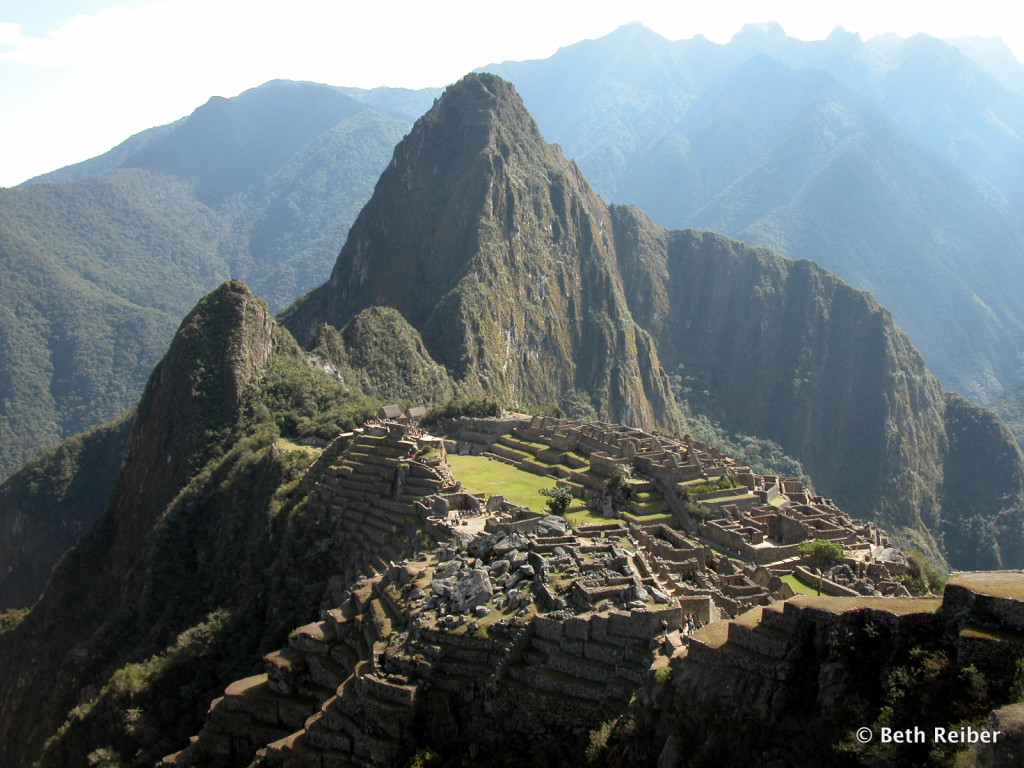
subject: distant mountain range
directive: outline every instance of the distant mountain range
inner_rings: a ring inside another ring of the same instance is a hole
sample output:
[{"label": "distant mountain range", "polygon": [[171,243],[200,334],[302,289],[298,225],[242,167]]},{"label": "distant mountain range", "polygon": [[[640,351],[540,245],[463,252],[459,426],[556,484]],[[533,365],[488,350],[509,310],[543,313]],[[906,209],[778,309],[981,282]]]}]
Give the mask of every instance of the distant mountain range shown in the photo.
[{"label": "distant mountain range", "polygon": [[804,42],[787,37],[777,24],[749,25],[724,47],[701,38],[672,42],[635,23],[600,39],[569,46],[545,61],[511,62],[484,68],[514,82],[547,138],[563,146],[608,200],[637,204],[665,227],[695,226],[719,231],[794,258],[812,258],[856,286],[869,290],[890,310],[946,385],[984,404],[1024,376],[1024,277],[1021,221],[1024,201],[1024,96],[999,84],[986,67],[1008,85],[1019,84],[1024,68],[1014,67],[991,41],[961,41],[964,51],[922,34],[908,40],[886,35],[867,42],[839,29],[823,42]]},{"label": "distant mountain range", "polygon": [[[881,37],[866,42],[839,29],[825,41],[809,43],[787,37],[777,25],[748,26],[725,46],[698,37],[673,43],[634,23],[603,38],[571,45],[547,60],[488,66],[517,85],[546,139],[559,143],[607,201],[637,204],[665,227],[693,226],[719,231],[794,258],[811,258],[876,297],[889,308],[945,384],[978,402],[1003,409],[1003,389],[1022,386],[1024,342],[1021,206],[1024,195],[1024,70],[998,41]],[[141,133],[104,155],[0,192],[0,263],[6,276],[0,299],[0,478],[42,449],[131,407],[178,321],[204,292],[229,276],[245,279],[279,311],[325,278],[348,230],[398,140],[440,91],[335,88],[307,83],[272,82],[232,99],[215,98],[185,119]],[[1012,409],[999,411],[1023,434]]]},{"label": "distant mountain range", "polygon": [[[0,478],[19,467],[40,450],[132,407],[178,323],[199,297],[230,276],[245,278],[279,310],[319,282],[328,272],[352,220],[369,195],[395,144],[412,122],[402,111],[386,112],[359,102],[333,88],[305,83],[273,82],[231,100],[213,99],[186,119],[137,135],[105,155],[0,192],[0,332]],[[430,96],[415,94],[413,100],[424,108]]]}]

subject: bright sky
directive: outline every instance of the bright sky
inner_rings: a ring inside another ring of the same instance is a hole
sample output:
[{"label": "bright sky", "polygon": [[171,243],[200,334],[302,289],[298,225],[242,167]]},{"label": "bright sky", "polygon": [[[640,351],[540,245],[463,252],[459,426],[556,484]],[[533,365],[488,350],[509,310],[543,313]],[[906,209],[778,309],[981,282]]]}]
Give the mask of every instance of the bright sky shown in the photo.
[{"label": "bright sky", "polygon": [[806,40],[823,39],[838,25],[867,39],[888,31],[907,37],[921,31],[939,37],[973,35],[1000,36],[1024,61],[1024,26],[1007,14],[1013,4],[1000,0],[908,2],[901,0],[623,0],[539,0],[410,2],[406,0],[276,0],[0,0],[0,186],[11,186],[33,176],[100,154],[136,132],[186,116],[214,95],[229,97],[275,78],[307,80],[335,85],[424,87],[449,84],[471,70],[492,62],[548,57],[562,46],[604,35],[629,21],[639,21],[671,40],[701,35],[724,44],[746,23],[777,20],[789,35]]}]

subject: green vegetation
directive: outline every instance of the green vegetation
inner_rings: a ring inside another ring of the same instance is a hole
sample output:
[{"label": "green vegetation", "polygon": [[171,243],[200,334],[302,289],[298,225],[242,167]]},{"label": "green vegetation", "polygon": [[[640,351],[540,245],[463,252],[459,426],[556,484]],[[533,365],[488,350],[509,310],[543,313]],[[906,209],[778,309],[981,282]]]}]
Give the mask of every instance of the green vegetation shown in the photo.
[{"label": "green vegetation", "polygon": [[393,308],[371,307],[358,314],[340,332],[326,325],[321,330],[316,349],[337,368],[343,380],[356,385],[363,391],[387,401],[426,406],[451,403],[454,393],[454,383],[443,368],[431,358],[419,333]]},{"label": "green vegetation", "polygon": [[571,527],[575,527],[582,524],[601,523],[607,522],[607,519],[594,513],[594,511],[581,504],[569,508],[564,515],[565,518]]},{"label": "green vegetation", "polygon": [[806,585],[798,579],[792,574],[787,574],[781,577],[781,580],[788,585],[789,585],[795,594],[817,595],[821,592]]},{"label": "green vegetation", "polygon": [[447,403],[429,409],[423,421],[428,424],[435,424],[441,419],[450,419],[462,416],[481,417],[496,417],[501,415],[503,409],[500,403],[492,398],[484,397],[473,397],[465,395],[457,395]]},{"label": "green vegetation", "polygon": [[103,512],[114,489],[132,425],[133,414],[126,415],[84,434],[64,441],[58,448],[45,452],[0,484],[0,559],[6,566],[0,574],[0,609],[32,605],[41,592],[53,566],[64,553]]},{"label": "green vegetation", "polygon": [[920,550],[913,550],[907,553],[909,570],[900,580],[913,595],[941,594],[947,579],[946,575],[929,559]]},{"label": "green vegetation", "polygon": [[686,492],[692,496],[710,493],[717,491],[743,487],[742,484],[732,481],[723,476],[717,481],[713,483],[704,483],[686,487]]},{"label": "green vegetation", "polygon": [[711,513],[711,508],[704,504],[691,502],[687,502],[685,505],[685,511],[695,520],[702,523],[707,520]]},{"label": "green vegetation", "polygon": [[591,731],[589,735],[589,743],[587,747],[585,755],[587,763],[595,763],[603,754],[607,747],[608,741],[614,731],[618,721],[617,719],[611,719],[603,722],[598,728]]},{"label": "green vegetation", "polygon": [[546,498],[546,504],[548,508],[553,514],[564,515],[566,511],[572,502],[573,498],[572,490],[566,486],[555,486],[555,487],[540,488],[539,493]]},{"label": "green vegetation", "polygon": [[135,139],[102,158],[53,174],[45,182],[0,190],[0,334],[0,366],[0,481],[44,448],[132,409],[181,319],[202,295],[232,275],[242,275],[277,311],[328,276],[336,252],[409,122],[357,104],[328,86],[278,82],[199,109],[193,117]]},{"label": "green vegetation", "polygon": [[809,558],[815,568],[824,569],[841,559],[844,551],[842,545],[836,542],[823,539],[816,539],[799,545],[797,549],[798,555],[803,558]]},{"label": "green vegetation", "polygon": [[536,509],[538,505],[538,494],[542,488],[549,487],[552,478],[526,472],[508,464],[482,456],[461,456],[449,453],[449,460],[456,478],[461,481],[467,490],[494,495],[501,495],[511,503]]},{"label": "green vegetation", "polygon": [[247,419],[253,422],[274,421],[282,437],[291,439],[314,438],[330,441],[341,432],[350,430],[375,415],[381,405],[378,399],[365,396],[361,391],[349,387],[317,366],[310,366],[304,359],[293,357],[277,357],[268,362],[261,375],[259,394],[247,403]]},{"label": "green vegetation", "polygon": [[949,561],[959,569],[995,569],[1020,566],[1019,553],[1024,550],[1024,465],[1021,460],[1021,454],[1006,426],[991,412],[974,405],[959,395],[946,393],[946,421],[949,446],[942,491],[947,499],[960,499],[956,505],[947,504],[940,523]]}]

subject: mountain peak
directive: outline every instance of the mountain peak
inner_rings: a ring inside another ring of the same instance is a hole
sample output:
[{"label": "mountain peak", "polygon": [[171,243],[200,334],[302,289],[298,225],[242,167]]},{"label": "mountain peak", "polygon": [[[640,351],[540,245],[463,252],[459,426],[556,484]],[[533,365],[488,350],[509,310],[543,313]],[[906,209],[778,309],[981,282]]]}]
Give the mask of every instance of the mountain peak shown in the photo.
[{"label": "mountain peak", "polygon": [[[429,124],[437,125],[445,130],[456,131],[459,139],[463,141],[469,140],[468,148],[476,145],[482,148],[492,139],[491,130],[501,126],[505,133],[520,132],[531,138],[540,139],[540,132],[534,120],[527,110],[516,88],[509,82],[493,74],[482,72],[467,75],[454,84],[449,86],[435,102],[434,106],[417,124],[410,136],[416,133],[416,127],[424,131]],[[487,129],[486,140],[483,133],[481,129]]]},{"label": "mountain peak", "polygon": [[786,40],[787,36],[782,26],[777,21],[768,21],[764,22],[745,24],[738,33],[733,36],[732,42],[742,44],[771,42],[776,43]]},{"label": "mountain peak", "polygon": [[548,177],[549,172],[579,172],[545,141],[514,86],[490,73],[473,73],[450,85],[395,149],[391,162],[380,178],[374,194],[353,225],[328,283],[309,296],[289,317],[289,326],[301,341],[309,341],[324,320],[339,329],[366,306],[392,305],[415,327],[421,328],[438,292],[450,290],[479,246],[479,222],[497,203],[491,198],[498,179],[506,177],[514,165],[522,176]]},{"label": "mountain peak", "polygon": [[[380,305],[393,307],[422,335],[432,357],[447,368],[468,391],[492,394],[518,408],[556,401],[568,390],[590,392],[602,413],[641,425],[673,422],[666,381],[650,342],[630,318],[615,267],[615,253],[608,210],[572,163],[543,139],[514,87],[495,75],[471,74],[449,88],[399,145],[372,198],[354,224],[329,281],[292,312],[286,322],[300,340],[309,341],[324,322],[338,329],[365,308]],[[547,317],[567,315],[566,323],[550,325]],[[642,350],[643,367],[630,350]]]},{"label": "mountain peak", "polygon": [[152,515],[164,507],[208,457],[209,436],[233,424],[241,410],[243,390],[263,366],[279,342],[277,327],[263,300],[253,295],[245,283],[235,280],[226,282],[202,299],[183,321],[167,353],[154,370],[139,405],[118,490],[114,513],[126,559],[132,560],[142,549],[140,543],[152,524]]}]

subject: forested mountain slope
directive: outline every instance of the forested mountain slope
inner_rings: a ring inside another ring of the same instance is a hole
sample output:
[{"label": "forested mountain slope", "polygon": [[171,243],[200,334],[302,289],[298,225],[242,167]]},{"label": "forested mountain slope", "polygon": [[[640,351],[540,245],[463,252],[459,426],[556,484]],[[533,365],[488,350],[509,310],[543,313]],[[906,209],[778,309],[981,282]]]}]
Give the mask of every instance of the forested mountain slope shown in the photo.
[{"label": "forested mountain slope", "polygon": [[544,61],[510,62],[485,68],[515,83],[546,137],[564,147],[607,200],[638,205],[665,227],[698,226],[772,248],[789,257],[814,259],[857,287],[873,291],[906,330],[944,383],[977,401],[989,403],[1021,376],[1024,353],[1022,203],[1024,171],[1024,97],[1005,89],[952,45],[922,35],[906,40],[890,35],[867,41],[838,29],[825,41],[805,42],[787,37],[776,24],[750,25],[724,46],[701,37],[671,42],[635,23],[602,38],[570,46]]},{"label": "forested mountain slope", "polygon": [[326,277],[349,225],[367,197],[392,148],[407,127],[407,119],[369,107],[330,87],[304,83],[273,82],[232,99],[213,99],[186,119],[139,134],[105,155],[0,192],[0,264],[6,277],[0,289],[0,479],[19,467],[41,449],[108,419],[134,405],[149,373],[182,318],[199,297],[230,276],[248,279],[278,310]]}]

